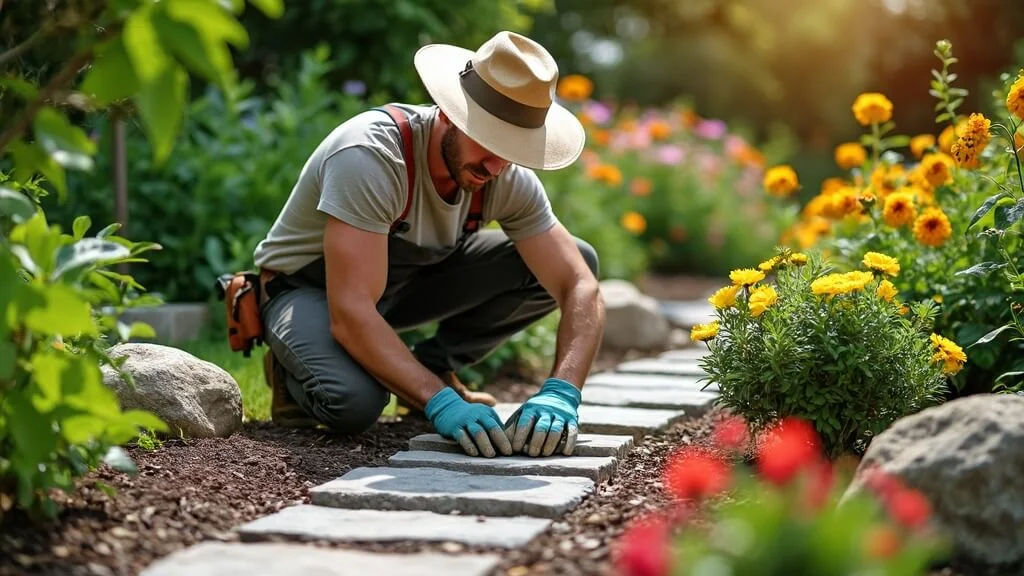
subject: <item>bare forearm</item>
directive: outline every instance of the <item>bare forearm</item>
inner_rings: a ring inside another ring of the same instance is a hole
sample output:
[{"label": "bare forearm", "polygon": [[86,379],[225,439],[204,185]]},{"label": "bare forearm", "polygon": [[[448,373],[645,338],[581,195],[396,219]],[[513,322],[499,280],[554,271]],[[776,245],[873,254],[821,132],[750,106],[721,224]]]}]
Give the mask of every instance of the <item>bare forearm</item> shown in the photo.
[{"label": "bare forearm", "polygon": [[583,387],[584,381],[591,368],[600,345],[604,328],[605,312],[597,281],[578,284],[566,297],[561,308],[561,316],[556,338],[556,355],[551,375],[572,383],[579,388]]},{"label": "bare forearm", "polygon": [[440,378],[427,369],[415,358],[395,331],[373,307],[350,307],[332,314],[332,335],[361,366],[382,382],[384,386],[410,404],[422,410],[429,399],[445,386]]}]

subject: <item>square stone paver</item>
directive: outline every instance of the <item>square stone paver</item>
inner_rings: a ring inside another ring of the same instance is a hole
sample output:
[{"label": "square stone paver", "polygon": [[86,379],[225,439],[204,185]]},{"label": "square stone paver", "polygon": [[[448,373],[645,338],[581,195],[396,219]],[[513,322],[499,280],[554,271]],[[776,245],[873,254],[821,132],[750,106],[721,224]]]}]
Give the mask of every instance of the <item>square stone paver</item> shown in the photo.
[{"label": "square stone paver", "polygon": [[614,371],[624,373],[640,373],[689,376],[706,376],[706,371],[698,365],[696,361],[675,361],[652,358],[641,359],[624,362],[615,366]]},{"label": "square stone paver", "polygon": [[491,458],[472,456],[462,453],[454,453],[427,451],[401,451],[390,457],[388,464],[393,467],[436,467],[444,469],[477,474],[510,475],[565,476],[585,477],[599,483],[608,480],[614,473],[617,463],[616,457],[598,457],[564,456],[534,457],[526,455],[498,456]]},{"label": "square stone paver", "polygon": [[525,546],[553,522],[549,519],[526,517],[494,517],[441,514],[423,511],[372,510],[348,509],[301,504],[282,509],[278,512],[243,525],[236,529],[243,541],[251,542],[273,537],[293,537],[299,539],[319,539],[343,542],[382,542],[413,541],[456,542],[471,546],[514,548]]},{"label": "square stone paver", "polygon": [[698,391],[649,388],[607,387],[598,385],[591,387],[584,386],[582,404],[660,409],[676,409],[685,410],[691,415],[702,413],[709,407],[718,396],[716,392],[704,392]]},{"label": "square stone paver", "polygon": [[695,376],[680,376],[657,374],[603,372],[588,376],[583,389],[584,398],[588,394],[588,390],[600,387],[611,387],[638,390],[652,389],[691,392],[711,392],[716,393],[721,391],[716,383],[710,383],[705,377]]},{"label": "square stone paver", "polygon": [[697,346],[675,349],[666,351],[658,355],[656,358],[667,361],[674,361],[695,362],[702,359],[710,354],[710,352],[705,345],[701,344]]},{"label": "square stone paver", "polygon": [[474,554],[452,555],[435,553],[387,554],[350,550],[332,549],[297,543],[235,543],[207,541],[174,552],[157,560],[141,571],[140,576],[282,576],[305,575],[328,576],[364,576],[368,574],[394,576],[420,576],[424,574],[443,574],[447,576],[484,576],[493,572],[500,561],[499,556]]},{"label": "square stone paver", "polygon": [[411,468],[377,467],[362,467],[350,471],[341,477],[310,489],[310,502],[315,505],[354,509],[403,510],[418,510],[447,514],[455,511],[468,515],[499,516],[528,516],[542,518],[557,518],[577,506],[587,496],[594,492],[595,481],[582,477],[536,476],[509,476],[467,473],[431,467]]},{"label": "square stone paver", "polygon": [[659,301],[659,308],[661,312],[671,324],[679,327],[690,328],[698,324],[703,324],[717,319],[716,311],[706,298],[690,301]]},{"label": "square stone paver", "polygon": [[[650,433],[668,426],[687,416],[686,412],[681,410],[664,410],[618,407],[581,404],[578,410],[579,429],[582,434],[629,434],[637,440]],[[499,403],[494,407],[503,423],[507,421],[521,405],[514,403]],[[587,395],[585,385],[583,394]]]},{"label": "square stone paver", "polygon": [[[573,456],[613,456],[620,459],[624,458],[634,446],[633,435],[579,434]],[[464,453],[462,449],[457,442],[447,439],[436,433],[418,435],[410,439],[409,450],[428,450],[453,453]]]}]

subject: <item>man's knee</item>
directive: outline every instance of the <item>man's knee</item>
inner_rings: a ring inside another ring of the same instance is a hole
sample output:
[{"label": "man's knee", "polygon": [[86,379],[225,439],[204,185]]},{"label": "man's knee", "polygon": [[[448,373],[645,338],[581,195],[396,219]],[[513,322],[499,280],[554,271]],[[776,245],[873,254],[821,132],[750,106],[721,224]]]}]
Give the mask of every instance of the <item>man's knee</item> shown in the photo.
[{"label": "man's knee", "polygon": [[364,377],[351,376],[346,382],[321,382],[310,394],[311,409],[315,418],[330,429],[343,434],[360,434],[374,425],[390,400],[390,393],[367,373]]},{"label": "man's knee", "polygon": [[590,244],[581,238],[575,237],[577,245],[585,261],[595,277],[599,277],[599,257],[595,248]]}]

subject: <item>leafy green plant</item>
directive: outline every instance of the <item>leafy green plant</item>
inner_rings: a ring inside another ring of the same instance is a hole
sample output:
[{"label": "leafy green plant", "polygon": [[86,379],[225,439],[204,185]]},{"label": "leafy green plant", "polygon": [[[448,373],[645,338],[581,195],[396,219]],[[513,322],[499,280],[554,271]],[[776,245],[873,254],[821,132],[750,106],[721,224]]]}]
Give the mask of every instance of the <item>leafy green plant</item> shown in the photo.
[{"label": "leafy green plant", "polygon": [[[701,361],[710,382],[721,387],[721,403],[757,428],[789,415],[812,421],[829,457],[864,451],[867,442],[897,419],[937,403],[946,389],[945,374],[957,372],[966,359],[959,347],[931,331],[936,305],[928,301],[912,305],[905,315],[889,277],[898,275],[899,266],[895,259],[876,253],[864,254],[863,269],[840,273],[814,252],[809,256],[782,251],[756,269],[738,269],[729,274],[734,283],[717,291],[710,300],[717,310],[717,321],[692,328],[692,339],[706,341],[711,353]],[[767,271],[775,270],[775,283],[764,282]]]}]

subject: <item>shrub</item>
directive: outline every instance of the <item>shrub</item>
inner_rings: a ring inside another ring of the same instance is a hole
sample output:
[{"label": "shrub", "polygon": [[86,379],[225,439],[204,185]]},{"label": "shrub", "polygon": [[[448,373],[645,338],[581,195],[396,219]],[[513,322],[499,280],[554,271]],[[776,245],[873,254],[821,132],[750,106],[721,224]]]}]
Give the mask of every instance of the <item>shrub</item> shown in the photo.
[{"label": "shrub", "polygon": [[843,491],[851,472],[847,466],[822,458],[820,441],[809,424],[799,418],[785,418],[756,439],[757,471],[749,472],[728,463],[733,450],[743,446],[746,428],[741,418],[725,420],[715,432],[723,442],[713,447],[683,447],[672,454],[663,469],[663,486],[673,502],[666,511],[644,513],[630,523],[614,547],[613,559],[622,576],[648,576],[728,574],[844,576],[855,574],[925,575],[931,564],[949,554],[949,540],[930,526],[931,504],[921,493],[878,471],[867,472],[869,489],[844,498]]},{"label": "shrub", "polygon": [[[852,105],[853,116],[868,131],[859,142],[844,143],[836,149],[836,161],[845,176],[824,181],[821,192],[803,207],[800,221],[783,235],[780,242],[797,249],[819,248],[841,266],[855,268],[865,251],[881,252],[898,258],[902,273],[892,281],[904,302],[934,300],[938,305],[934,326],[972,354],[964,370],[951,379],[956,389],[964,393],[987,392],[1024,383],[1024,339],[997,338],[997,331],[1010,324],[1019,326],[1024,263],[1019,221],[1024,212],[1019,152],[1024,140],[1012,113],[1005,126],[974,112],[967,117],[956,112],[967,91],[951,86],[956,76],[948,69],[956,62],[949,42],[938,42],[935,53],[942,63],[942,70],[934,70],[930,92],[937,97],[937,122],[945,126],[937,136],[925,133],[910,137],[894,133],[893,105],[882,93],[861,94]],[[1010,91],[1004,89],[997,99],[998,109],[1008,110]]]},{"label": "shrub", "polygon": [[[930,300],[905,308],[896,298],[890,278],[899,276],[897,261],[878,253],[865,253],[860,271],[839,272],[814,253],[809,256],[784,250],[755,269],[737,269],[730,274],[733,283],[717,291],[709,300],[716,308],[717,321],[692,328],[692,339],[706,342],[711,353],[700,361],[710,380],[721,388],[721,402],[757,428],[789,415],[812,421],[829,456],[862,451],[871,437],[886,429],[893,421],[937,402],[945,389],[945,373],[955,373],[964,362],[963,351],[931,330],[935,306]],[[774,273],[775,283],[766,282],[766,272]]]}]

